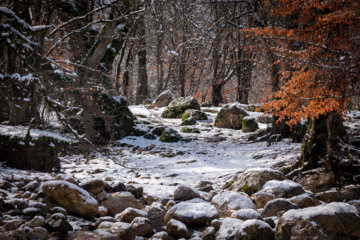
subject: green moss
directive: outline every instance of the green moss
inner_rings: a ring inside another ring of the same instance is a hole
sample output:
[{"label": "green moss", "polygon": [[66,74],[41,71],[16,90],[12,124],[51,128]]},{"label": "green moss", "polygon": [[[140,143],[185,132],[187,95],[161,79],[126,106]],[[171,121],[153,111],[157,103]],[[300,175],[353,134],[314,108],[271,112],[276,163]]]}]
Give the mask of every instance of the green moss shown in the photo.
[{"label": "green moss", "polygon": [[185,112],[182,116],[182,119],[180,120],[184,121],[184,120],[189,118],[191,116],[189,114]]},{"label": "green moss", "polygon": [[181,138],[181,137],[175,130],[171,129],[167,128],[169,129],[165,129],[161,135],[159,139],[162,142],[176,142],[180,140]]},{"label": "green moss", "polygon": [[181,126],[194,125],[196,124],[196,120],[195,119],[191,117],[192,118],[185,119],[181,124]]},{"label": "green moss", "polygon": [[225,187],[223,188],[227,189],[231,187],[234,182],[233,180],[229,182],[225,185]]},{"label": "green moss", "polygon": [[254,188],[246,184],[239,190],[242,192],[244,192],[250,195],[254,192]]}]

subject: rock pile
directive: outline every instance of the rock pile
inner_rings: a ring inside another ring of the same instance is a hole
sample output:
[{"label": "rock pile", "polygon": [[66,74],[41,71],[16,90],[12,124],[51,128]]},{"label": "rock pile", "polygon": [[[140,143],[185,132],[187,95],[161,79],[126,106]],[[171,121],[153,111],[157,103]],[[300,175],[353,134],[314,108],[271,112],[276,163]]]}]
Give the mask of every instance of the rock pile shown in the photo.
[{"label": "rock pile", "polygon": [[[170,239],[248,239],[337,239],[341,238],[360,239],[359,199],[348,203],[340,202],[325,203],[318,200],[313,193],[304,190],[299,184],[285,179],[281,173],[270,169],[249,169],[236,179],[231,189],[244,191],[225,191],[215,192],[209,182],[200,182],[196,188],[179,184],[173,195],[165,199],[147,195],[141,188],[121,183],[110,184],[100,179],[96,179],[86,182],[80,182],[76,179],[38,180],[25,184],[20,180],[4,181],[0,182],[2,188],[0,202],[0,239],[47,239],[60,240],[101,239],[99,240],[122,239],[126,240],[143,239],[161,240]],[[12,191],[17,188],[16,196]]]}]

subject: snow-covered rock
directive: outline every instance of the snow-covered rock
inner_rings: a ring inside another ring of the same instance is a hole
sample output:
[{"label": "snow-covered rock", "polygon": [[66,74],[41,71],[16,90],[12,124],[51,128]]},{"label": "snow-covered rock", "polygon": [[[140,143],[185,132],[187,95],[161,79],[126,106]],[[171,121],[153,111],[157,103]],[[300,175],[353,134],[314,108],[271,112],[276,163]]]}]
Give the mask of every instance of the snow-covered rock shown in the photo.
[{"label": "snow-covered rock", "polygon": [[178,185],[174,193],[174,200],[189,200],[195,198],[200,198],[200,194],[196,189],[185,185],[182,184]]},{"label": "snow-covered rock", "polygon": [[85,181],[85,182],[81,184],[82,189],[83,188],[90,193],[94,195],[96,195],[98,194],[105,189],[105,182],[103,180],[99,179],[90,179],[92,180]]},{"label": "snow-covered rock", "polygon": [[245,170],[237,179],[236,179],[232,185],[231,184],[230,190],[236,191],[240,191],[245,192],[250,195],[261,190],[261,189],[265,183],[271,180],[281,180],[285,179],[285,178],[284,174],[276,170],[275,170],[268,168],[253,168]]},{"label": "snow-covered rock", "polygon": [[169,90],[166,90],[159,94],[159,96],[154,100],[150,106],[150,108],[154,108],[165,107],[169,105],[175,98],[174,94]]},{"label": "snow-covered rock", "polygon": [[135,232],[137,236],[147,237],[151,236],[153,232],[153,228],[152,224],[148,218],[142,217],[137,217],[132,220],[131,225]]},{"label": "snow-covered rock", "polygon": [[289,198],[305,193],[305,192],[301,185],[297,183],[290,180],[279,181],[277,180],[272,180],[267,182],[265,182],[267,183],[263,186],[261,191],[272,194],[277,198]]},{"label": "snow-covered rock", "polygon": [[148,217],[148,213],[144,211],[130,207],[129,207],[122,212],[116,215],[115,216],[114,218],[122,222],[124,222],[131,223],[134,218],[139,217]]},{"label": "snow-covered rock", "polygon": [[288,200],[283,198],[279,198],[270,201],[266,204],[262,212],[262,216],[265,217],[277,216],[277,213],[280,212],[285,212],[291,209],[298,209],[298,206],[294,204]]},{"label": "snow-covered rock", "polygon": [[227,192],[222,192],[213,197],[212,201],[211,202],[217,209],[219,211],[220,217],[225,217],[230,216],[232,211],[234,210],[245,209],[256,209],[256,208],[249,196],[248,197],[245,193],[229,192],[231,191]]},{"label": "snow-covered rock", "polygon": [[103,206],[107,208],[111,216],[115,216],[116,214],[120,213],[129,207],[140,209],[144,208],[144,205],[139,201],[129,192],[115,192],[117,193],[112,193],[107,199],[101,202],[101,206]]},{"label": "snow-covered rock", "polygon": [[274,239],[274,233],[270,225],[260,220],[247,220],[241,224],[241,228],[237,233],[235,237],[235,239],[240,240],[261,239],[272,240]]},{"label": "snow-covered rock", "polygon": [[220,111],[217,115],[214,122],[214,126],[220,128],[242,129],[242,121],[244,117],[248,116],[248,115],[238,104],[234,103],[232,104],[227,104],[222,107]]},{"label": "snow-covered rock", "polygon": [[236,218],[244,221],[252,219],[255,219],[262,220],[262,217],[260,213],[253,209],[239,209],[241,210],[237,210],[233,212],[232,212],[231,216],[232,218]]},{"label": "snow-covered rock", "polygon": [[186,225],[183,223],[174,219],[172,219],[168,221],[166,226],[166,230],[168,233],[170,235],[178,239],[182,238],[187,239],[191,237],[191,235]]},{"label": "snow-covered rock", "polygon": [[98,209],[98,204],[96,200],[85,190],[79,187],[74,184],[64,181],[49,181],[44,183],[42,189],[45,194],[55,203],[64,208],[70,213],[73,213],[85,217],[91,217],[95,215]]},{"label": "snow-covered rock", "polygon": [[335,202],[329,204],[297,210],[291,210],[285,213],[279,220],[276,232],[276,239],[342,239],[345,235],[347,239],[360,239],[360,218],[356,211],[355,207],[345,203]]},{"label": "snow-covered rock", "polygon": [[216,234],[216,240],[233,240],[238,232],[241,228],[241,226],[244,221],[240,220],[241,219],[229,218],[224,218],[220,228]]},{"label": "snow-covered rock", "polygon": [[169,209],[165,216],[165,222],[167,222],[171,219],[175,219],[182,222],[190,227],[199,227],[204,226],[209,223],[214,219],[218,218],[219,216],[217,209],[209,203],[196,203],[182,202],[175,205]]}]

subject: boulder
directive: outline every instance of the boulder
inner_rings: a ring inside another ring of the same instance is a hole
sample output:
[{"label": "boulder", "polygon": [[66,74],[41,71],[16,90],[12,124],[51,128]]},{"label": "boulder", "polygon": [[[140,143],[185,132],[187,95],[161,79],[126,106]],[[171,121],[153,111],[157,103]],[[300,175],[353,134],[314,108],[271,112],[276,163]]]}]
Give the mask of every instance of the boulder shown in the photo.
[{"label": "boulder", "polygon": [[208,120],[208,118],[206,114],[206,113],[203,112],[199,110],[191,109],[187,109],[189,110],[186,110],[182,116],[182,121],[186,120],[184,119],[192,118],[196,120]]},{"label": "boulder", "polygon": [[269,181],[263,186],[261,191],[272,194],[273,195],[277,198],[289,198],[305,193],[304,189],[301,186],[301,185],[297,183],[290,180],[279,181],[277,180],[273,180]]},{"label": "boulder", "polygon": [[259,239],[273,240],[275,235],[270,225],[265,222],[258,220],[247,220],[241,224],[241,228],[237,233],[235,237],[236,240],[252,240]]},{"label": "boulder", "polygon": [[338,201],[339,202],[346,200],[344,201],[359,200],[360,198],[360,185],[347,185],[339,189],[331,189],[327,191],[323,192],[320,192],[315,194],[316,198],[327,203]]},{"label": "boulder", "polygon": [[36,227],[32,229],[26,234],[27,239],[31,239],[44,240],[49,239],[49,234],[46,229],[45,229],[41,227]]},{"label": "boulder", "polygon": [[207,192],[209,192],[213,190],[213,186],[212,188],[213,183],[208,181],[200,181],[200,183],[199,181],[195,187],[196,188],[200,191]]},{"label": "boulder", "polygon": [[37,202],[32,202],[34,203],[30,203],[28,207],[22,210],[22,213],[26,216],[37,216],[35,215],[45,216],[47,212],[47,205],[43,203]]},{"label": "boulder", "polygon": [[177,204],[170,208],[166,214],[164,219],[166,223],[171,219],[175,219],[185,224],[190,227],[199,227],[206,226],[206,224],[219,217],[218,211],[214,206],[207,202],[197,203],[182,202]]},{"label": "boulder", "polygon": [[174,200],[184,200],[182,201],[189,200],[195,198],[200,198],[200,194],[196,189],[185,185],[182,184],[178,185],[174,193]]},{"label": "boulder", "polygon": [[137,236],[148,237],[152,235],[153,233],[153,228],[152,224],[149,219],[148,219],[144,217],[137,217],[132,220],[131,225],[135,232]]},{"label": "boulder", "polygon": [[169,105],[164,111],[161,115],[161,117],[166,118],[181,118],[184,112],[189,109],[193,109],[200,110],[200,106],[198,102],[195,98],[190,97],[182,98],[182,97],[172,101]]},{"label": "boulder", "polygon": [[40,216],[35,216],[28,224],[29,227],[32,228],[39,227],[43,227],[45,225],[45,221],[44,217]]},{"label": "boulder", "polygon": [[256,209],[256,208],[250,197],[245,194],[246,193],[228,192],[222,192],[213,197],[213,198],[211,202],[216,208],[218,210],[220,217],[226,217],[231,216],[231,212],[234,210],[245,209]]},{"label": "boulder", "polygon": [[90,193],[94,195],[96,195],[103,191],[105,188],[105,182],[103,180],[99,179],[94,179],[87,181],[82,184],[81,185],[82,189],[83,188]]},{"label": "boulder", "polygon": [[220,228],[216,234],[216,240],[234,240],[238,232],[241,228],[241,226],[244,221],[238,219],[232,218],[225,218],[223,220]]},{"label": "boulder", "polygon": [[59,232],[65,235],[67,235],[68,232],[73,230],[72,226],[70,224],[66,219],[65,217],[63,218],[59,218],[55,216],[47,220],[45,224],[45,228],[49,230],[51,232]]},{"label": "boulder", "polygon": [[289,199],[292,203],[296,204],[299,208],[306,208],[315,206],[320,204],[318,200],[314,197],[312,197],[307,193],[302,194],[297,196],[295,196]]},{"label": "boulder", "polygon": [[144,211],[130,207],[129,207],[122,212],[116,215],[115,218],[116,219],[122,222],[124,222],[131,223],[134,218],[139,217],[148,217],[148,213]]},{"label": "boulder", "polygon": [[260,191],[255,193],[251,196],[252,200],[253,198],[257,208],[263,208],[267,203],[268,202],[276,198],[275,197],[273,194],[272,194]]},{"label": "boulder", "polygon": [[253,209],[241,209],[239,210],[233,211],[231,215],[232,218],[236,218],[244,221],[252,219],[255,219],[262,220],[262,217],[260,213]]},{"label": "boulder", "polygon": [[196,124],[196,120],[194,118],[190,117],[191,118],[188,118],[182,121],[180,125],[183,126],[195,125]]},{"label": "boulder", "polygon": [[147,212],[149,220],[152,222],[154,229],[159,230],[164,226],[165,226],[164,218],[167,211],[164,206],[160,203],[159,202],[155,202],[150,205],[151,206],[146,206],[145,211]]},{"label": "boulder", "polygon": [[156,135],[157,136],[161,136],[166,127],[161,125],[157,126],[156,126],[152,129],[152,133]]},{"label": "boulder", "polygon": [[40,186],[40,183],[39,182],[35,180],[35,181],[30,182],[26,185],[25,185],[24,189],[27,191],[33,192],[35,190]]},{"label": "boulder", "polygon": [[185,239],[189,239],[191,236],[191,234],[185,224],[181,222],[174,219],[172,219],[168,221],[166,226],[166,230],[168,233],[170,235],[176,238],[177,239],[183,238]]},{"label": "boulder", "polygon": [[177,142],[182,138],[177,132],[177,131],[170,128],[165,128],[165,129],[162,133],[159,139],[162,142]]},{"label": "boulder", "polygon": [[144,205],[140,202],[129,192],[115,192],[117,193],[112,193],[107,199],[101,202],[101,206],[103,206],[107,208],[111,216],[115,216],[116,214],[120,213],[129,207],[140,209],[144,208]]},{"label": "boulder", "polygon": [[98,205],[97,201],[86,191],[79,187],[74,184],[64,181],[48,181],[43,185],[42,189],[46,196],[50,198],[53,202],[66,209],[70,213],[76,214],[83,217],[92,217],[97,213]]},{"label": "boulder", "polygon": [[251,168],[253,169],[248,169],[243,172],[234,182],[229,189],[235,191],[239,191],[244,192],[250,195],[261,190],[261,189],[265,183],[271,180],[281,180],[285,179],[285,175],[282,173],[278,171],[268,168]]},{"label": "boulder", "polygon": [[154,234],[151,238],[148,239],[150,240],[173,240],[173,238],[169,236],[167,232],[161,231],[162,232],[158,232]]},{"label": "boulder", "polygon": [[167,90],[160,93],[160,94],[152,103],[149,108],[164,107],[168,106],[175,98],[173,93],[169,90]]},{"label": "boulder", "polygon": [[244,117],[242,121],[242,130],[244,133],[253,132],[254,132],[259,129],[258,123],[256,122],[254,117],[246,116],[248,117]]},{"label": "boulder", "polygon": [[127,191],[133,194],[136,199],[138,199],[143,196],[143,187],[138,187],[138,188],[133,185],[127,185],[126,187],[126,191]]},{"label": "boulder", "polygon": [[77,231],[69,235],[65,240],[117,240],[117,236],[105,230],[99,229],[101,230],[96,230],[92,232],[90,231]]},{"label": "boulder", "polygon": [[154,135],[156,134],[150,133],[146,133],[143,137],[146,139],[150,140],[154,140],[158,138]]},{"label": "boulder", "polygon": [[135,231],[134,230],[131,225],[132,224],[120,222],[116,222],[109,228],[110,233],[115,234],[116,234],[117,238],[115,239],[120,240],[134,240],[136,235]]},{"label": "boulder", "polygon": [[360,239],[360,218],[355,208],[349,204],[336,202],[298,210],[291,210],[285,213],[279,220],[276,231],[276,239],[282,240],[289,239]]},{"label": "boulder", "polygon": [[357,209],[359,216],[360,214],[360,200],[354,200],[350,201],[347,203],[353,206]]},{"label": "boulder", "polygon": [[299,207],[288,200],[283,198],[279,198],[270,201],[266,204],[262,212],[262,216],[265,217],[277,216],[278,212],[285,212],[291,209],[298,209]]},{"label": "boulder", "polygon": [[220,128],[242,129],[242,121],[244,117],[248,116],[248,115],[238,104],[234,103],[232,104],[227,104],[222,107],[220,111],[217,115],[214,122],[214,126]]},{"label": "boulder", "polygon": [[335,177],[333,173],[332,172],[320,171],[309,172],[305,176],[301,177],[301,179],[297,182],[306,190],[308,190],[314,193],[325,191],[335,186]]},{"label": "boulder", "polygon": [[181,132],[188,133],[200,133],[200,130],[198,128],[184,127],[181,129]]},{"label": "boulder", "polygon": [[257,117],[256,116],[256,121],[260,123],[267,124],[273,123],[272,122],[272,116],[270,115],[262,115]]}]

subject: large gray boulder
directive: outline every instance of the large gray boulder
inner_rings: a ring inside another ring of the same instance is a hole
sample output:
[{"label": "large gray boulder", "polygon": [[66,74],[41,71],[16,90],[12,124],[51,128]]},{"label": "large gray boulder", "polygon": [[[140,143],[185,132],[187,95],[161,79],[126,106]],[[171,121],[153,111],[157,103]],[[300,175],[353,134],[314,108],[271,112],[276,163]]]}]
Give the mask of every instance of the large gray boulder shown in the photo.
[{"label": "large gray boulder", "polygon": [[149,108],[164,107],[168,106],[175,98],[173,93],[169,90],[167,90],[160,93],[160,94],[152,103]]},{"label": "large gray boulder", "polygon": [[196,120],[208,120],[208,118],[206,114],[206,113],[203,112],[199,110],[191,109],[187,109],[189,110],[186,110],[182,116],[182,120],[184,121],[185,119],[192,118]]},{"label": "large gray boulder", "polygon": [[241,129],[242,127],[242,121],[244,117],[248,116],[248,115],[238,104],[234,103],[232,104],[228,104],[223,106],[220,111],[217,115],[214,122],[214,126],[220,128]]},{"label": "large gray boulder", "polygon": [[182,184],[178,185],[174,193],[174,200],[189,200],[195,198],[200,198],[200,194],[196,189],[185,185]]},{"label": "large gray boulder", "polygon": [[248,117],[244,117],[242,121],[242,131],[245,133],[250,132],[254,132],[259,129],[258,123],[256,122],[254,117],[246,116]]},{"label": "large gray boulder", "polygon": [[285,212],[291,209],[298,209],[299,207],[293,203],[286,199],[282,198],[278,198],[270,201],[266,204],[262,212],[262,216],[265,217],[277,216],[277,214],[281,212]]},{"label": "large gray boulder", "polygon": [[276,180],[272,180],[270,181],[269,181],[263,186],[261,191],[272,194],[273,195],[277,198],[291,198],[291,197],[303,194],[305,192],[301,185],[297,183],[290,180],[286,180],[280,181]]},{"label": "large gray boulder", "polygon": [[229,190],[245,192],[250,195],[261,190],[261,189],[265,183],[271,180],[284,180],[286,176],[282,173],[278,171],[268,168],[251,168],[253,169],[248,169],[243,172],[234,182],[231,186]]},{"label": "large gray boulder", "polygon": [[360,218],[356,211],[355,207],[345,203],[335,202],[325,205],[319,205],[319,206],[295,210],[291,210],[285,213],[279,220],[276,231],[276,239],[280,240],[295,239],[326,239],[330,240],[341,239],[360,239]]},{"label": "large gray boulder", "polygon": [[181,118],[184,112],[189,109],[193,109],[200,110],[200,106],[198,102],[195,98],[191,97],[182,98],[182,97],[172,101],[169,105],[164,111],[161,116],[161,117],[166,118]]},{"label": "large gray boulder", "polygon": [[53,202],[67,210],[70,213],[76,214],[83,217],[90,217],[94,216],[97,212],[98,208],[98,203],[95,198],[94,198],[85,190],[81,188],[74,184],[64,181],[49,181],[44,183],[42,189],[46,196],[50,198],[52,202]]},{"label": "large gray boulder", "polygon": [[241,224],[241,228],[237,233],[235,237],[236,240],[260,240],[264,239],[269,240],[273,240],[275,235],[270,225],[267,223],[260,220],[247,220]]}]

